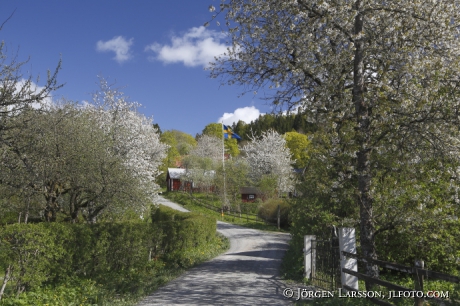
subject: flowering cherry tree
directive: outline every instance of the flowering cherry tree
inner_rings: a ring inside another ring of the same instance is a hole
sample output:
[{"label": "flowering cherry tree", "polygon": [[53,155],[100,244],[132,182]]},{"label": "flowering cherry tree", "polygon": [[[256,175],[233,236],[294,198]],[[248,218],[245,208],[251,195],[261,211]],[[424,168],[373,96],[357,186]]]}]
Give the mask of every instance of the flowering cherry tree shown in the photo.
[{"label": "flowering cherry tree", "polygon": [[286,146],[286,141],[283,136],[272,130],[263,133],[261,137],[259,138],[252,137],[251,142],[243,147],[242,150],[245,154],[244,158],[249,166],[250,169],[249,174],[251,180],[257,184],[260,181],[265,178],[271,178],[275,180],[276,189],[280,192],[287,192],[293,189],[293,169],[291,165],[291,154],[289,150]]},{"label": "flowering cherry tree", "polygon": [[146,117],[136,111],[139,104],[128,101],[126,96],[122,92],[117,89],[112,88],[105,80],[101,78],[100,83],[100,91],[93,95],[93,106],[87,108],[87,111],[92,112],[99,124],[101,129],[113,139],[113,145],[112,150],[114,154],[122,158],[125,166],[131,173],[133,177],[138,180],[142,188],[153,197],[156,195],[159,188],[155,181],[156,177],[160,174],[159,168],[163,160],[166,156],[168,146],[160,141],[160,136],[157,130],[153,125],[152,119]]},{"label": "flowering cherry tree", "polygon": [[[346,168],[350,169],[350,179],[354,184],[355,201],[359,211],[360,237],[362,256],[376,258],[375,235],[387,226],[377,227],[377,219],[374,211],[376,182],[385,178],[377,178],[379,167],[388,167],[381,172],[388,175],[406,167],[412,160],[442,157],[445,164],[457,163],[459,154],[458,130],[460,107],[459,91],[460,75],[460,43],[458,32],[460,0],[436,1],[411,0],[393,1],[368,1],[264,0],[225,0],[214,15],[225,14],[231,46],[210,68],[212,77],[221,77],[224,83],[245,85],[251,91],[263,90],[274,106],[303,106],[311,121],[317,123],[328,139],[327,154],[348,161]],[[369,276],[378,277],[377,265],[367,264],[366,271]]]},{"label": "flowering cherry tree", "polygon": [[192,149],[187,157],[182,161],[187,170],[184,175],[183,180],[193,182],[203,186],[210,187],[214,181],[215,177],[215,171],[222,163],[223,154],[222,149],[222,139],[208,135],[202,135],[198,138],[196,147]]}]

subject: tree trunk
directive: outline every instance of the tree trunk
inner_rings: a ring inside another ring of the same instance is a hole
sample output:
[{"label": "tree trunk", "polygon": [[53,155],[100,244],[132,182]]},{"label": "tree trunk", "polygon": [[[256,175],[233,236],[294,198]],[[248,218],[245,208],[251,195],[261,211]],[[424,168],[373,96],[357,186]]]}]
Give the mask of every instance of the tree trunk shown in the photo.
[{"label": "tree trunk", "polygon": [[30,205],[30,196],[28,196],[27,205],[25,214],[24,219],[24,223],[27,224],[28,222],[29,213]]},{"label": "tree trunk", "polygon": [[0,302],[1,300],[8,281],[10,280],[13,267],[11,266],[13,265],[9,265],[6,270],[4,275],[2,287],[0,289]]},{"label": "tree trunk", "polygon": [[57,197],[55,191],[56,188],[55,183],[49,183],[46,187],[45,200],[46,198],[45,216],[45,220],[48,222],[55,222],[56,220],[56,210],[57,204],[56,206]]},{"label": "tree trunk", "polygon": [[[357,124],[357,142],[359,146],[357,154],[358,202],[360,209],[360,237],[362,256],[376,259],[377,257],[374,240],[373,205],[373,200],[370,193],[372,176],[371,172],[370,155],[371,151],[370,144],[370,135],[371,137],[370,122],[371,108],[369,101],[365,101],[364,96],[365,89],[364,78],[364,38],[360,36],[363,30],[364,17],[359,11],[355,18],[355,34],[357,38],[355,41],[354,72],[353,103],[354,101]],[[378,267],[370,263],[366,264],[366,275],[378,278]],[[371,290],[372,284],[371,282],[366,281],[366,289]],[[361,1],[356,1],[356,10],[360,11]]]}]

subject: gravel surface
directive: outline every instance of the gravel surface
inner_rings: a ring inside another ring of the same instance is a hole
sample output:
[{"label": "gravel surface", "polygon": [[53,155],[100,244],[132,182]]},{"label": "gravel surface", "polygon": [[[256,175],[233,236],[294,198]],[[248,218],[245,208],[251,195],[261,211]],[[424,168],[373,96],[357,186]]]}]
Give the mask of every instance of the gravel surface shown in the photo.
[{"label": "gravel surface", "polygon": [[[218,221],[218,231],[230,239],[231,245],[230,249],[225,253],[188,271],[181,276],[162,287],[139,303],[138,306],[157,305],[291,305],[290,301],[283,297],[283,289],[287,287],[280,279],[278,273],[281,260],[288,246],[289,234],[260,231]],[[187,211],[180,206],[165,199],[161,199],[160,203],[174,208],[178,207],[183,211]]]},{"label": "gravel surface", "polygon": [[157,202],[162,205],[170,207],[179,211],[188,212],[190,211],[186,209],[180,205],[176,203],[172,202],[169,200],[161,196],[158,196],[158,200],[155,202]]}]

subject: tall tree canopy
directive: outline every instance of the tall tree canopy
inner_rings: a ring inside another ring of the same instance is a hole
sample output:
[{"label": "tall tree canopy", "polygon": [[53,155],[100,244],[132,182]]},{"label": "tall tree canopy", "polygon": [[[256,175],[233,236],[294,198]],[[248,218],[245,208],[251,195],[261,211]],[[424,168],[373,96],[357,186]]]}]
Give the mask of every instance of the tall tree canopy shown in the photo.
[{"label": "tall tree canopy", "polygon": [[308,159],[308,153],[307,149],[310,143],[307,136],[303,134],[296,132],[288,132],[283,135],[286,141],[286,145],[289,149],[292,155],[292,159],[295,160],[295,167],[302,168],[306,166]]},{"label": "tall tree canopy", "polygon": [[[303,106],[310,121],[315,122],[322,131],[326,153],[343,163],[350,173],[345,176],[354,182],[354,200],[359,209],[361,251],[364,256],[376,258],[375,236],[378,232],[374,210],[376,177],[382,180],[393,171],[405,170],[408,164],[436,157],[441,164],[455,173],[459,150],[458,149],[460,48],[458,32],[460,0],[434,1],[410,0],[393,1],[359,0],[350,1],[279,0],[228,0],[221,3],[220,13],[225,14],[232,44],[227,53],[214,62],[210,68],[212,77],[221,77],[224,83],[250,86],[249,90],[265,90],[266,96],[276,106]],[[378,276],[377,267],[369,264],[366,273],[371,276]]]}]

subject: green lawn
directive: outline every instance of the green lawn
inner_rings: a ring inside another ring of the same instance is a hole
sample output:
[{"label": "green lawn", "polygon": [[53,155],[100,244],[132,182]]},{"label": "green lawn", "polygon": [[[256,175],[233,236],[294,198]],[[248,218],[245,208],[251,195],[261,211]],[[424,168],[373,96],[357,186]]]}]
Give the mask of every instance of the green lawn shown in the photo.
[{"label": "green lawn", "polygon": [[180,204],[189,210],[195,212],[215,218],[221,221],[256,229],[272,231],[281,231],[286,232],[284,229],[278,230],[276,226],[265,222],[256,215],[256,211],[247,214],[243,211],[241,214],[237,213],[221,212],[222,202],[217,196],[200,193],[194,193],[191,195],[187,193],[175,191],[176,192],[166,192],[161,194],[166,198],[176,203]]}]

